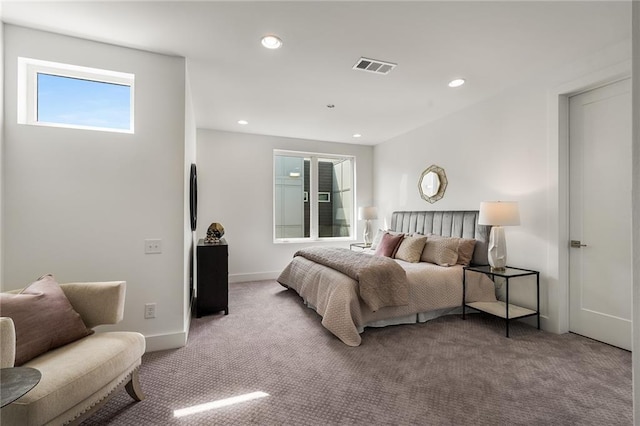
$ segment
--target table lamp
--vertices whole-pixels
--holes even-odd
[[[363,237],[365,245],[371,245],[372,241],[371,232],[371,220],[377,219],[377,208],[372,206],[368,206],[364,207],[360,207],[358,211],[358,220],[365,220],[365,225],[363,233]]]
[[[488,260],[493,271],[504,271],[506,266],[507,253],[505,236],[503,226],[520,225],[520,216],[517,202],[499,201],[493,201],[489,202],[481,202],[478,221],[479,225],[492,225],[488,247]]]

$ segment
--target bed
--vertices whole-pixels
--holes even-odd
[[[463,265],[442,266],[424,261],[410,262],[396,258],[384,258],[380,264],[391,269],[401,269],[406,276],[407,295],[406,300],[393,300],[388,303],[373,303],[362,296],[359,280],[350,271],[335,265],[327,266],[301,249],[278,277],[278,283],[298,293],[306,305],[315,310],[322,318],[322,325],[348,346],[360,346],[362,339],[360,334],[367,328],[429,321],[442,315],[459,312],[462,301]],[[475,240],[475,244],[467,260],[470,264],[487,264],[487,244],[490,227],[477,224],[478,211],[397,211],[392,214],[389,231],[398,234],[427,236],[426,241],[444,240]],[[467,274],[466,302],[495,301],[495,291],[493,282],[483,274]],[[332,255],[342,255],[344,263],[351,262],[355,265],[372,261],[372,253],[357,253],[344,249],[324,249]],[[310,254],[321,254],[321,250],[313,249]]]

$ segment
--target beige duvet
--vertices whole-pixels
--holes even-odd
[[[409,303],[405,306],[383,307],[373,313],[358,295],[358,282],[342,273],[297,255],[279,276],[278,281],[284,286],[294,290],[322,316],[322,325],[349,346],[358,346],[361,342],[360,330],[370,324],[380,321],[461,306],[462,298],[462,266],[442,267],[425,262],[413,263],[395,260],[406,272],[409,283]],[[494,283],[485,274],[467,273],[467,302],[482,301],[495,301]]]

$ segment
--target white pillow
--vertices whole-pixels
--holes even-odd
[[[384,230],[380,229],[378,229],[375,236],[373,240],[370,248],[374,250],[380,242],[385,232]]]

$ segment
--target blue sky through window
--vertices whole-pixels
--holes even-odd
[[[38,73],[37,114],[37,121],[42,122],[126,130],[131,130],[131,87],[127,85],[114,84],[48,74]]]

